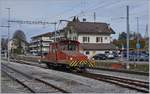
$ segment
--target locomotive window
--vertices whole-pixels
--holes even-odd
[[[66,51],[76,51],[77,49],[77,45],[73,44],[70,44],[66,45],[61,45],[61,50]]]
[[[76,45],[72,44],[69,44],[68,46],[68,50],[71,51],[77,50],[76,49]]]

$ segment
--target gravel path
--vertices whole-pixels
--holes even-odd
[[[4,62],[7,64],[10,66],[11,66],[18,69],[19,70],[29,74],[35,77],[40,78],[48,82],[50,82],[50,83],[62,88],[70,92],[79,93],[136,93],[138,92],[134,90],[130,90],[126,88],[125,88],[112,84],[88,78],[79,76],[73,74],[67,73],[62,72],[48,69],[38,68],[40,67],[31,66],[23,64],[13,63],[8,63]]]
[[[115,76],[127,78],[131,79],[135,79],[139,80],[146,81],[148,82],[149,80],[149,76],[138,75],[136,74],[123,73],[119,72],[107,71],[103,70],[91,69],[87,69],[88,72],[98,74],[103,74]]]

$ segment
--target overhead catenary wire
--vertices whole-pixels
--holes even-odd
[[[115,4],[119,2],[114,1],[116,2],[112,2],[104,3],[100,4],[100,6],[92,8],[89,8],[83,11],[84,12],[79,12],[78,14],[68,17],[67,19],[73,18],[75,16],[79,16],[77,17],[82,16],[80,15],[84,13],[85,14],[90,13],[100,8],[106,7],[112,4]]]

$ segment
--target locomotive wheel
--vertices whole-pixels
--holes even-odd
[[[52,64],[50,64],[46,63],[46,64],[49,69],[53,69],[53,68]]]

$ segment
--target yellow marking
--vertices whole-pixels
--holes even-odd
[[[73,63],[73,66],[75,66],[76,62],[75,60]]]
[[[74,64],[71,62],[70,65],[71,66]]]
[[[77,62],[77,66],[79,66],[80,62],[78,60]]]
[[[75,64],[75,66],[78,66],[78,60]]]
[[[73,60],[72,65],[73,67],[74,62]]]

